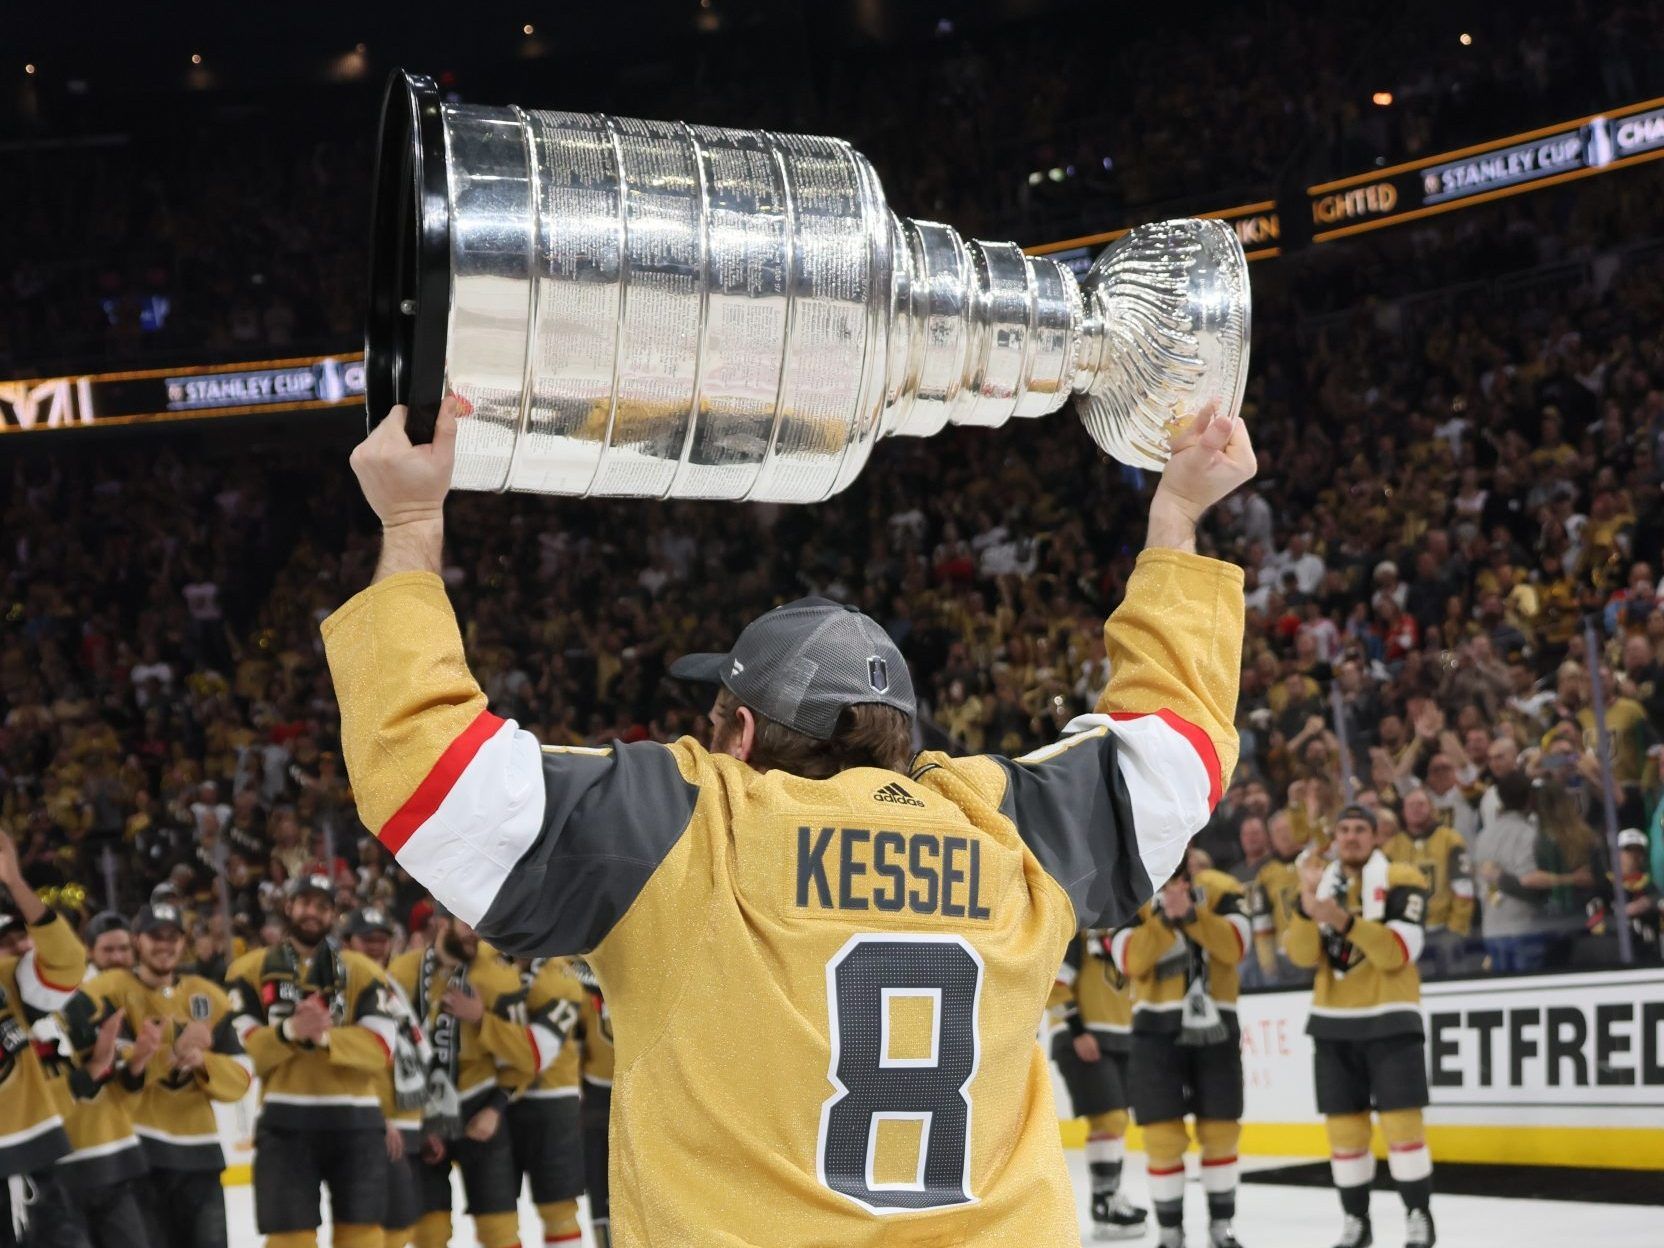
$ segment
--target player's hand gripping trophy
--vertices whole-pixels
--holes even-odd
[[[1173,452],[1173,437],[1205,408],[1231,422],[1240,408],[1248,356],[1249,293],[1245,259],[1233,230],[1217,221],[1179,220],[1138,227],[1100,256],[1082,283],[1065,266],[1007,243],[965,242],[948,226],[896,217],[866,159],[841,140],[445,102],[430,79],[398,73],[386,94],[378,165],[367,352],[370,421],[404,406],[411,440],[431,439],[442,395],[458,399],[451,488],[583,495],[814,502],[847,487],[884,436],[930,436],[950,424],[992,426],[1054,412],[1071,400],[1095,442],[1121,462],[1159,471]]]

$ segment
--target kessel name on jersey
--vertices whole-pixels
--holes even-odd
[[[995,882],[986,878],[984,847],[976,837],[920,831],[800,825],[795,830],[795,868],[791,884],[791,903],[799,912],[897,914],[978,921],[991,919],[990,902],[1000,894]]]

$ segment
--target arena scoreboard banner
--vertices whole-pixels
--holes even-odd
[[[1435,1160],[1664,1170],[1664,967],[1652,969],[1467,980],[1423,985],[1423,1008],[1431,1105],[1426,1116]],[[1245,1086],[1244,1153],[1260,1155],[1327,1157],[1329,1150],[1313,1092],[1312,1041],[1305,1033],[1311,994],[1308,990],[1248,994],[1238,1003]],[[1067,1093],[1058,1085],[1059,1105],[1067,1106]]]
[[[1316,243],[1601,173],[1664,156],[1664,101],[1656,100],[1496,140],[1415,162],[1324,183],[1308,188]]]
[[[1283,214],[1300,211],[1309,215],[1312,242],[1321,243],[1664,158],[1664,99],[1653,99],[1411,162],[1331,180],[1307,188],[1303,203],[1258,203],[1201,214],[1231,222],[1250,261],[1282,255]],[[1128,231],[1120,229],[1029,248],[1034,254],[1054,254],[1084,272],[1099,249]]]
[[[90,374],[52,378],[0,381],[0,433],[106,427],[138,423],[338,407],[361,404],[366,389],[362,356],[322,356],[260,361],[233,364]]]
[[[1279,243],[1281,228],[1277,205],[1272,201],[1262,201],[1232,208],[1196,213],[1198,217],[1223,220],[1234,227],[1248,260],[1268,259],[1281,254]],[[1029,254],[1049,254],[1072,269],[1077,275],[1084,277],[1099,251],[1108,244],[1130,232],[1129,227],[1027,248]]]

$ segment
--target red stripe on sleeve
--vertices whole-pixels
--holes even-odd
[[[395,856],[417,829],[432,816],[484,743],[493,736],[505,721],[487,711],[481,711],[474,721],[449,745],[413,794],[387,822],[378,833],[378,838]]]
[[[1408,949],[1407,944],[1399,932],[1389,926],[1387,929],[1399,947],[1404,958],[1404,962],[1407,966],[1412,960]]]
[[[1154,714],[1177,733],[1186,739],[1198,755],[1207,773],[1209,782],[1209,812],[1218,804],[1222,794],[1221,768],[1216,749],[1211,739],[1203,729],[1179,717],[1170,710],[1164,708],[1153,712],[1111,712],[1109,718],[1117,721],[1141,718],[1148,714]]]
[[[526,1032],[534,1057],[533,1072],[541,1072],[543,1068],[540,1048],[537,1042],[535,1034],[532,1028],[528,1026]]]
[[[41,972],[37,958],[34,967],[35,977],[43,987],[58,993],[72,993],[78,990],[79,984],[59,985],[48,979]]]

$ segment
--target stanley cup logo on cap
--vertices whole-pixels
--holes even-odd
[[[819,501],[850,485],[882,437],[932,435],[951,424],[993,427],[1054,412],[1071,400],[1097,444],[1124,463],[1159,471],[1176,425],[1213,402],[1230,415],[1240,409],[1248,355],[1249,297],[1246,263],[1234,229],[1218,221],[1178,220],[1139,227],[1102,254],[1082,283],[1066,266],[1007,242],[965,241],[949,226],[895,216],[867,159],[839,139],[446,102],[430,78],[395,73],[384,104],[374,217],[366,386],[370,421],[407,402],[413,435],[424,438],[447,386],[472,405],[458,432],[455,489],[791,502]]]

